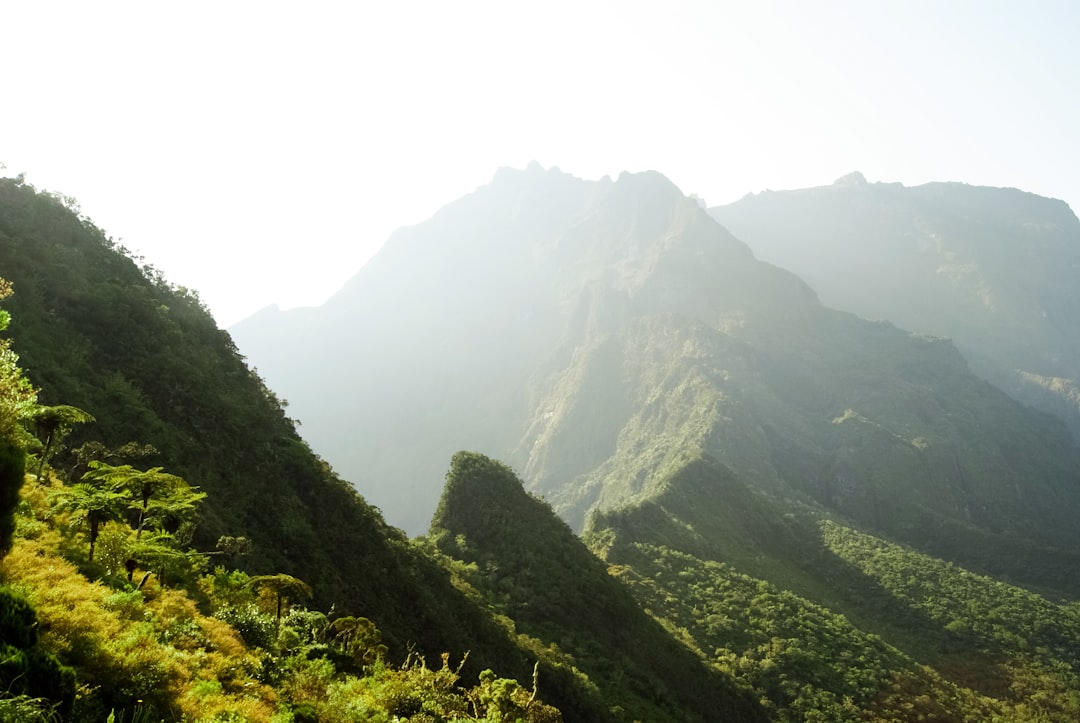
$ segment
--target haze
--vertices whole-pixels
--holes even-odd
[[[222,325],[230,325],[271,302],[286,307],[320,303],[358,270],[396,227],[424,220],[442,205],[487,182],[500,166],[524,167],[531,159],[585,178],[654,168],[713,206],[762,189],[821,185],[856,169],[870,178],[913,185],[939,179],[1012,187],[1080,203],[1077,94],[1080,53],[1073,41],[1080,14],[1074,3],[945,3],[908,1],[872,3],[563,3],[212,3],[160,4],[10,3],[0,10],[0,36],[6,67],[0,128],[0,158],[9,176],[25,171],[29,183],[78,198],[86,215],[177,283],[197,289]]]

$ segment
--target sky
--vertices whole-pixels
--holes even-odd
[[[586,179],[652,169],[715,206],[754,192],[823,185],[857,169],[870,180],[921,184],[939,180],[1014,187],[1080,204],[1080,2],[979,0],[729,1],[358,2],[65,2],[0,0],[0,42],[4,67],[0,101],[0,175],[24,174],[35,187],[75,197],[85,215],[176,284],[195,289],[224,328],[274,302],[283,308],[321,304],[358,271],[397,227],[423,222],[442,206],[486,184],[502,166],[522,168],[534,160]]]

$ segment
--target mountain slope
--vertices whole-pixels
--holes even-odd
[[[458,453],[453,459],[445,490],[432,523],[431,536],[437,546],[452,557],[475,567],[476,584],[488,594],[499,612],[512,618],[519,632],[539,639],[543,645],[557,644],[599,687],[600,694],[617,719],[658,720],[709,720],[746,721],[765,720],[764,712],[747,690],[738,688],[730,677],[705,667],[696,657],[639,608],[626,588],[609,575],[604,567],[543,502],[527,495],[516,477],[507,467],[475,453]]]
[[[306,447],[274,394],[247,367],[226,333],[220,330],[192,292],[172,287],[151,269],[141,268],[88,220],[81,218],[56,198],[15,179],[0,179],[0,274],[14,284],[15,294],[4,303],[14,319],[10,332],[26,375],[41,389],[40,400],[47,404],[71,404],[90,412],[98,422],[83,426],[68,438],[68,449],[93,439],[113,448],[132,441],[153,445],[159,453],[139,463],[161,465],[208,493],[193,540],[198,548],[211,551],[220,535],[247,536],[253,543],[251,554],[235,561],[252,573],[290,573],[314,587],[316,605],[374,619],[398,658],[415,645],[435,662],[443,651],[459,655],[471,649],[470,675],[487,665],[528,680],[526,655],[491,620],[452,586],[446,572],[419,551]],[[62,453],[50,460],[57,469],[65,472],[73,462]]]
[[[954,339],[977,373],[1022,401],[1061,418],[1080,440],[1080,332],[1075,321],[1080,313],[1080,222],[1065,203],[1012,189],[974,187],[956,183],[933,183],[907,189],[899,184],[867,183],[860,174],[851,174],[830,187],[753,194],[733,204],[710,209],[710,214],[751,246],[763,258],[797,272],[817,290],[826,304],[874,319],[887,319],[902,327]]]
[[[754,686],[775,720],[1068,720],[1076,715],[1078,617],[1075,603],[1062,604],[1014,586],[980,576],[821,517],[818,510],[754,493],[716,460],[701,457],[667,479],[654,499],[594,517],[585,539],[650,612],[707,660]]]

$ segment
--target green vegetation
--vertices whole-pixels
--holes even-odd
[[[378,630],[368,620],[340,618],[331,622],[327,615],[295,605],[278,620],[276,593],[262,594],[255,578],[221,568],[198,579],[190,593],[151,582],[138,588],[122,579],[106,583],[90,581],[62,556],[65,536],[79,534],[56,518],[57,528],[36,520],[48,514],[48,492],[32,481],[19,520],[33,536],[22,539],[0,565],[0,578],[7,587],[3,620],[12,618],[9,601],[27,600],[14,613],[36,616],[38,626],[19,628],[42,631],[40,641],[20,641],[5,630],[5,640],[37,644],[35,655],[54,666],[33,672],[28,691],[72,721],[104,721],[112,711],[123,721],[136,714],[148,720],[229,721],[387,721],[405,719],[432,721],[559,721],[559,713],[513,681],[485,672],[475,686],[460,685],[460,664],[452,670],[446,658],[442,667],[431,671],[420,658],[411,657],[401,666],[388,663]],[[342,635],[342,630],[360,628],[363,635]],[[11,661],[0,672],[10,682]]]
[[[443,553],[459,563],[462,576],[478,589],[495,614],[509,621],[515,631],[533,640],[538,651],[548,650],[541,660],[555,667],[573,667],[584,683],[597,686],[601,700],[616,719],[662,720],[666,719],[709,720],[718,714],[731,721],[765,720],[763,713],[750,694],[726,674],[708,669],[642,611],[624,586],[618,583],[545,503],[526,494],[516,476],[506,466],[475,453],[461,452],[454,456],[443,495],[432,524],[430,540]]]
[[[389,663],[379,629],[368,618],[332,617],[295,603],[312,594],[305,582],[286,574],[255,576],[221,567],[204,574],[208,555],[179,547],[175,536],[158,525],[179,527],[191,521],[204,496],[159,468],[143,471],[96,462],[78,484],[65,485],[52,475],[29,477],[14,515],[17,542],[0,564],[0,682],[7,694],[0,697],[0,715],[12,720],[63,720],[308,721],[338,722],[412,720],[556,723],[562,716],[538,697],[536,673],[531,690],[485,669],[472,686],[462,684],[463,659],[454,667],[445,653],[438,668],[430,669],[421,656],[410,655],[401,666]],[[136,585],[131,574],[146,569]]]
[[[916,720],[1019,721],[1070,720],[1080,712],[1080,683],[1076,654],[1080,641],[1076,602],[1056,603],[1027,590],[992,579],[824,518],[812,507],[787,504],[749,491],[725,468],[705,458],[672,475],[656,500],[595,517],[585,538],[608,563],[611,574],[631,588],[641,605],[707,662],[745,682],[762,695],[774,720]]]
[[[907,658],[876,636],[862,633],[842,617],[791,593],[734,571],[722,563],[708,562],[661,547],[638,543],[622,564],[613,568],[613,574],[636,590],[643,604],[678,637],[697,648],[701,656],[719,668],[750,683],[765,699],[773,720],[909,720],[920,714],[928,719],[989,720],[997,707],[971,692],[957,687]]]

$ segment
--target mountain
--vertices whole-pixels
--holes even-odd
[[[394,521],[418,533],[441,492],[441,469],[455,449],[470,448],[507,460],[521,471],[527,489],[544,497],[578,531],[594,511],[615,509],[655,497],[661,482],[702,453],[716,459],[760,492],[803,500],[927,550],[984,566],[988,539],[1062,548],[1077,543],[1073,518],[1080,503],[1080,457],[1066,430],[973,375],[954,344],[826,308],[799,277],[763,262],[660,174],[650,172],[591,182],[533,165],[524,171],[501,170],[490,184],[444,208],[427,222],[395,233],[381,253],[323,307],[289,312],[267,310],[232,330],[239,345],[293,405],[313,446],[338,466]],[[1070,585],[1020,565],[1009,573],[1035,584]]]
[[[199,550],[213,550],[220,536],[248,537],[252,552],[233,561],[252,574],[289,573],[313,586],[315,606],[374,619],[398,660],[416,649],[436,663],[441,652],[472,653],[467,673],[474,675],[487,664],[527,681],[530,665],[525,655],[490,618],[456,590],[445,570],[412,546],[401,531],[392,527],[301,440],[276,395],[246,366],[227,333],[218,328],[193,291],[169,285],[155,270],[138,264],[99,229],[51,194],[38,191],[20,179],[0,179],[0,275],[12,283],[15,294],[3,303],[13,320],[9,330],[23,370],[38,389],[41,403],[73,405],[91,413],[98,421],[78,427],[66,440],[67,451],[52,455],[51,465],[65,473],[75,463],[70,451],[91,440],[114,449],[130,442],[153,445],[157,453],[137,461],[142,466],[160,465],[208,493],[192,541]]]
[[[712,208],[710,214],[754,249],[762,258],[788,268],[807,280],[826,304],[871,319],[886,319],[901,327],[952,339],[976,372],[1017,399],[1062,419],[1080,440],[1080,333],[1075,322],[1080,314],[1080,222],[1066,203],[1013,189],[977,187],[956,183],[934,183],[908,188],[896,183],[869,183],[857,172],[837,181],[833,186],[756,194],[729,205]]]

